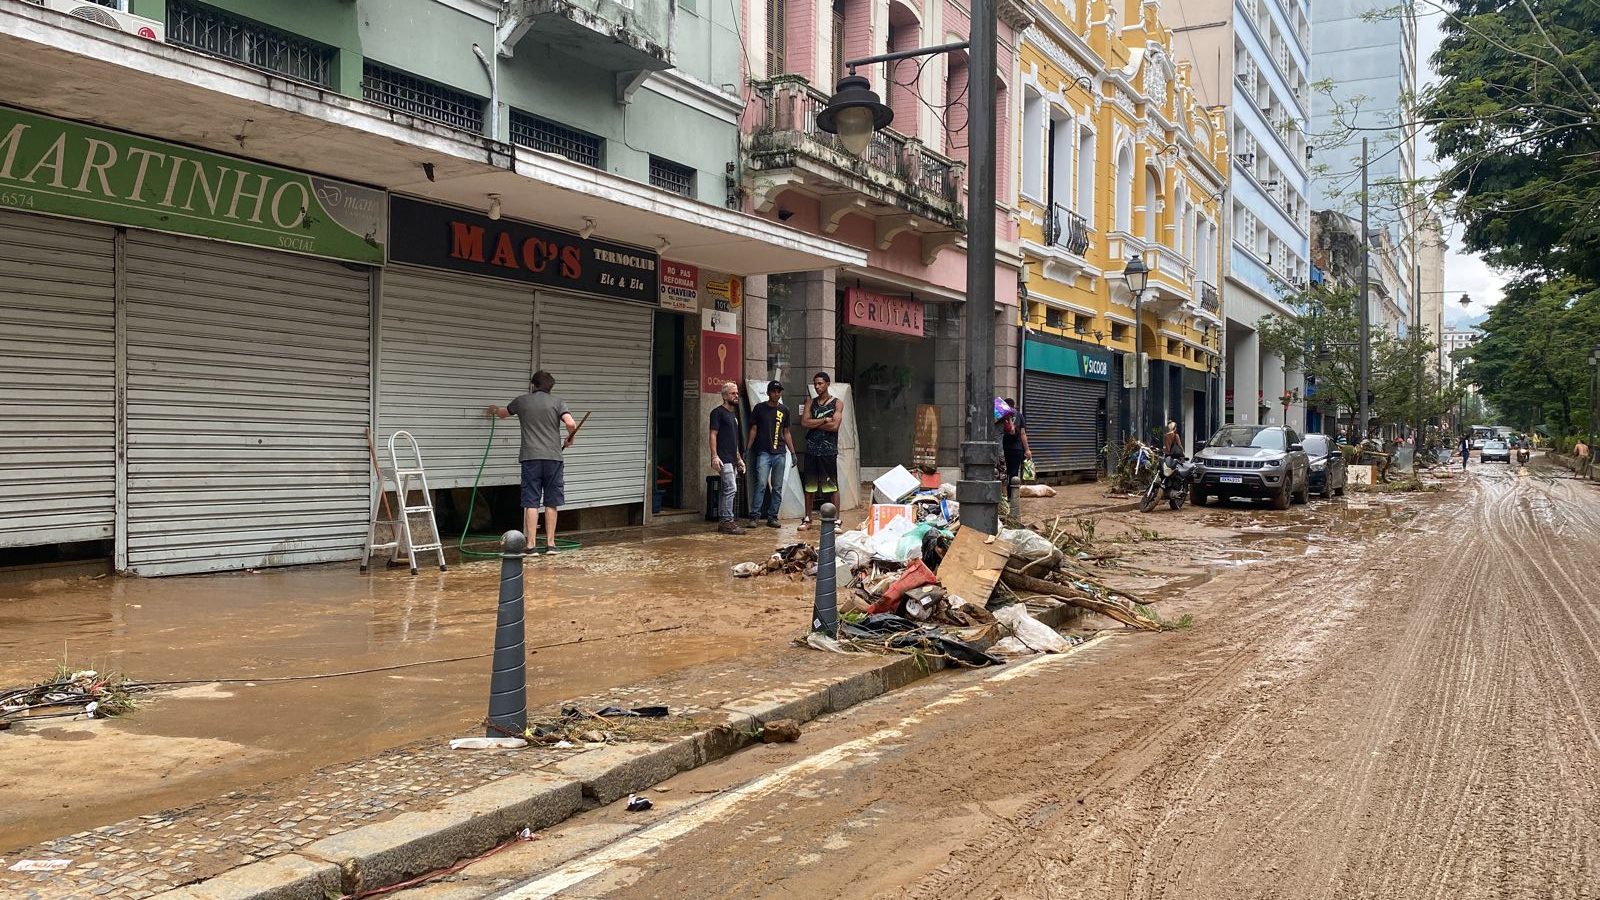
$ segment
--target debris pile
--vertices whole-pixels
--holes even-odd
[[[0,729],[22,719],[60,717],[110,718],[132,712],[137,706],[136,694],[149,689],[131,682],[119,672],[101,673],[94,670],[73,670],[62,667],[53,677],[30,686],[0,690]]]
[[[769,558],[763,563],[746,562],[735,565],[732,570],[734,576],[744,578],[761,576],[771,574],[783,574],[787,576],[815,576],[818,558],[818,549],[806,543],[795,543],[777,548]]]

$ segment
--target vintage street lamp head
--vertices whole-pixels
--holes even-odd
[[[1463,293],[1458,301],[1464,310],[1470,307],[1471,301],[1470,295],[1466,293]]]
[[[1141,254],[1134,254],[1128,261],[1122,274],[1126,285],[1131,293],[1136,296],[1142,293],[1147,286],[1149,271],[1142,259]]]
[[[888,126],[893,121],[893,112],[871,89],[867,78],[851,73],[838,82],[836,92],[816,118],[817,126],[826,132],[838,135],[843,148],[853,156],[861,156],[869,145],[872,133]]]

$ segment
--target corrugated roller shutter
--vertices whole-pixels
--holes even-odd
[[[1035,467],[1040,473],[1094,471],[1098,465],[1099,438],[1098,401],[1105,396],[1105,384],[1098,382],[1033,371],[1025,373],[1024,396],[1024,415]]]
[[[395,430],[407,430],[419,441],[431,488],[471,487],[483,454],[490,423],[482,413],[489,404],[504,405],[528,389],[528,377],[532,373],[534,297],[532,290],[489,279],[469,278],[400,267],[384,271],[380,339],[380,435],[384,443]],[[495,443],[481,477],[483,485],[518,485],[519,430],[514,419],[497,423]],[[386,443],[379,448],[387,463]]]
[[[0,419],[0,546],[31,546],[111,537],[114,528],[115,472],[114,231],[109,228],[0,211],[0,393],[7,411]]]
[[[537,366],[550,371],[556,380],[555,395],[565,400],[577,419],[591,413],[573,448],[565,454],[565,492],[568,509],[643,501],[648,462],[648,410],[653,312],[649,307],[592,299],[539,294],[537,316]]]
[[[359,557],[366,533],[371,474],[364,436],[370,413],[369,274],[336,263],[163,235],[130,232],[125,248],[127,308],[128,564],[138,574],[161,575],[319,562]]]

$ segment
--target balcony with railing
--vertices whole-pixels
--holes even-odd
[[[1086,218],[1060,204],[1051,204],[1045,216],[1044,227],[1044,238],[1046,246],[1057,247],[1074,256],[1083,257],[1090,246],[1090,237]]]
[[[1220,302],[1217,288],[1209,282],[1203,280],[1198,282],[1201,309],[1214,315],[1220,314]]]
[[[522,38],[534,32],[542,41],[567,50],[593,66],[616,73],[630,73],[637,79],[644,73],[672,68],[675,4],[669,0],[510,0],[503,4],[497,35],[502,53],[510,55]]]
[[[922,234],[925,249],[951,244],[965,231],[963,164],[945,157],[915,140],[887,128],[874,133],[866,151],[859,159],[845,150],[835,135],[822,130],[815,120],[830,98],[800,76],[786,75],[754,83],[757,107],[746,143],[746,168],[750,174],[753,199],[758,210],[770,211],[782,190],[795,189],[820,199],[824,231],[835,232],[845,214],[857,214],[877,220],[878,244],[884,250],[900,232],[913,231]]]

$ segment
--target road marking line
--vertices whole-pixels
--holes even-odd
[[[723,816],[747,800],[756,799],[775,792],[787,782],[839,766],[852,755],[906,735],[905,729],[923,721],[923,715],[904,716],[898,724],[819,752],[683,810],[670,819],[631,835],[588,857],[570,863],[498,896],[499,900],[546,900],[613,867],[640,857]],[[1106,632],[1061,654],[1045,655],[1011,665],[979,681],[924,706],[919,712],[965,703],[987,691],[989,684],[1035,675],[1079,652],[1089,650],[1115,636]]]

